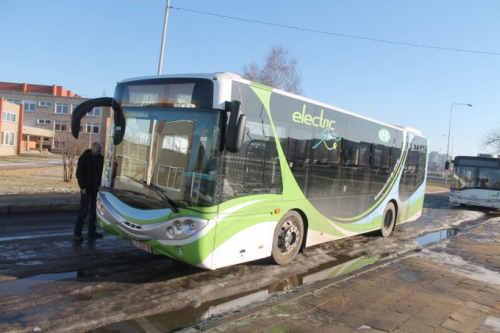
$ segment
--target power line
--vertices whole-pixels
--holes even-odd
[[[275,23],[268,22],[252,19],[248,19],[231,16],[212,13],[201,11],[178,7],[171,6],[170,8],[188,12],[217,17],[251,23],[271,26],[301,31],[347,38],[363,40],[374,42],[415,47],[447,51],[482,54],[500,56],[500,53],[496,52],[481,51],[435,46],[405,42],[401,42],[382,39],[372,38],[332,32],[299,27]],[[144,3],[144,1],[136,0],[136,1]]]

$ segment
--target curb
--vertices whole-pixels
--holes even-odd
[[[4,194],[0,194],[0,214],[36,213],[39,212],[79,211],[80,197],[79,193],[52,192],[50,193],[26,193]]]
[[[37,203],[33,204],[0,204],[0,214],[19,213],[25,213],[46,212],[69,211],[78,211],[79,207],[79,203]]]

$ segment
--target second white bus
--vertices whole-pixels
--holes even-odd
[[[454,159],[451,185],[450,192],[450,202],[459,204],[465,206],[476,206],[500,209],[500,159],[493,157],[486,157],[482,156],[458,156]]]

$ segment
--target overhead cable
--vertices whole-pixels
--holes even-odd
[[[407,46],[448,51],[470,53],[482,54],[500,56],[500,52],[493,52],[473,50],[445,47],[420,44],[405,42],[401,42],[382,39],[359,36],[339,33],[319,30],[288,25],[243,18],[225,15],[190,9],[178,7],[170,6],[169,9],[173,9],[205,15],[240,21],[257,24],[272,26],[282,28],[295,30],[319,34],[329,35],[339,37],[355,39],[388,44]],[[140,2],[151,5],[155,4],[144,0],[135,0],[136,2]]]

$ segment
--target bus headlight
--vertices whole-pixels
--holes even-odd
[[[179,240],[187,238],[199,232],[203,229],[208,225],[208,220],[202,219],[195,217],[182,217],[169,221],[166,225],[166,233],[168,238],[174,240]]]

